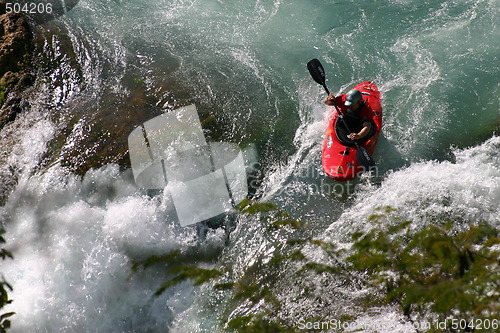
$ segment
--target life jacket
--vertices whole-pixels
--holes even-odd
[[[353,133],[358,133],[363,127],[363,123],[366,122],[362,120],[362,112],[366,105],[366,101],[355,111],[348,111],[343,114],[344,119],[347,124],[348,129]]]
[[[371,122],[371,127],[370,132],[364,137],[357,142],[361,144],[365,142],[376,133],[376,127],[374,122],[372,121],[373,113],[366,100],[363,100],[363,104],[355,111],[348,111],[348,109],[345,105],[345,95],[342,95],[336,98],[336,102],[347,124],[348,130],[345,126],[343,121],[338,119],[335,128],[336,135],[339,142],[347,146],[355,147],[354,141],[347,136],[351,133],[357,133],[361,131],[365,122]]]

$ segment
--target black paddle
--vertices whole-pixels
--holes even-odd
[[[331,94],[330,93],[326,85],[326,77],[324,69],[322,65],[318,59],[312,59],[307,63],[307,67],[312,77],[318,84],[322,85],[328,95]],[[359,164],[365,168],[365,170],[371,170],[375,167],[375,163],[371,157],[368,153],[365,148],[361,147],[357,141],[358,140],[353,140],[357,150],[356,155]],[[334,101],[332,101],[338,115],[343,122],[345,127],[349,133],[353,133],[349,129],[345,120],[342,114]]]

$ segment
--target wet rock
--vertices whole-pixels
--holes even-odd
[[[4,1],[0,0],[0,18],[0,129],[4,127],[9,122],[13,121],[23,108],[23,103],[22,92],[34,83],[34,75],[31,70],[34,45],[31,31],[27,21],[21,14],[15,13],[5,13],[5,8]]]

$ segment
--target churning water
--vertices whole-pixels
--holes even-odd
[[[241,216],[228,240],[224,229],[211,230],[201,239],[195,227],[180,229],[169,215],[169,197],[161,195],[151,197],[134,185],[130,170],[124,167],[127,135],[134,127],[167,109],[196,102],[207,136],[243,145],[256,143],[264,178],[257,191],[258,197],[275,203],[295,216],[309,222],[311,235],[323,234],[340,243],[349,232],[370,227],[364,222],[378,207],[391,206],[418,225],[451,218],[466,222],[485,220],[497,227],[500,222],[500,139],[498,135],[500,120],[500,53],[499,0],[353,1],[203,0],[80,0],[76,7],[56,20],[34,27],[43,57],[29,108],[1,132],[0,190],[4,199],[0,217],[7,231],[7,245],[15,259],[1,262],[1,271],[12,285],[13,332],[211,332],[217,329],[218,309],[224,308],[224,298],[184,281],[156,298],[151,296],[166,277],[161,268],[131,275],[131,261],[180,249],[188,261],[202,257],[202,265],[228,265],[237,274],[250,266],[258,255],[271,255],[287,238],[272,238],[257,218]],[[345,91],[360,81],[374,80],[382,91],[384,113],[384,132],[374,157],[379,167],[377,176],[343,184],[326,179],[321,170],[321,145],[329,109],[322,106],[323,91],[311,80],[304,64],[316,57],[324,63],[329,87],[336,92]],[[280,290],[290,308],[290,320],[299,320],[302,314],[332,313],[354,305],[355,291],[329,280],[330,308],[318,309],[306,299],[292,307],[299,291],[292,286]],[[390,308],[372,316],[394,322],[393,332],[413,332]],[[312,278],[312,285],[324,286],[324,282]]]

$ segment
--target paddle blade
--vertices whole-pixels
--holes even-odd
[[[326,78],[324,69],[322,65],[319,60],[315,58],[311,60],[307,63],[307,67],[311,76],[318,84],[322,85],[325,90],[327,94],[331,94],[326,86],[325,80]]]
[[[313,79],[319,84],[324,85],[325,83],[325,73],[324,69],[322,65],[318,59],[312,59],[307,63],[307,67]]]
[[[365,171],[369,171],[373,170],[376,166],[376,165],[372,157],[369,155],[367,150],[363,148],[358,146],[356,153],[356,155],[358,162],[365,170]]]

